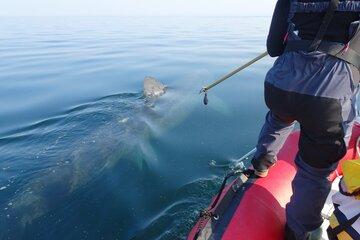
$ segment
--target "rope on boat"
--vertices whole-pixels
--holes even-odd
[[[221,78],[209,85],[202,88],[199,93],[205,93],[204,99],[203,102],[206,106],[208,104],[208,100],[207,93],[209,90],[217,85],[233,76],[244,69],[250,66],[261,59],[267,56],[269,52],[265,51],[258,56],[241,66],[237,68]]]
[[[197,231],[193,239],[193,240],[197,240],[206,224],[207,220],[208,220],[212,218],[218,218],[214,212],[215,208],[217,205],[219,201],[226,186],[228,179],[238,175],[243,174],[249,177],[254,174],[254,170],[250,169],[238,169],[240,170],[235,170],[230,172],[224,177],[223,181],[214,201],[213,202],[210,207],[204,210],[200,213],[198,226]]]

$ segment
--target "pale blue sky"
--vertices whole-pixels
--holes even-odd
[[[245,0],[0,0],[0,16],[41,16],[64,15],[108,15],[131,16],[180,16],[184,15],[199,16],[271,16],[276,0],[255,0],[251,1]]]

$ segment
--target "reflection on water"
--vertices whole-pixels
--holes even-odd
[[[0,90],[0,239],[181,239],[185,237],[202,207],[206,206],[218,187],[223,171],[209,167],[210,159],[224,165],[251,149],[255,141],[266,110],[262,98],[262,84],[265,73],[272,63],[272,59],[266,59],[220,86],[209,93],[209,106],[204,107],[198,91],[202,86],[263,51],[269,18],[105,18],[2,18],[0,44]],[[156,77],[169,86],[169,91],[150,105],[142,95],[142,80],[147,75]]]

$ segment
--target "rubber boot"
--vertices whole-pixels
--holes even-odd
[[[277,160],[275,156],[265,154],[260,157],[256,159],[257,158],[253,158],[251,162],[253,167],[255,171],[255,175],[256,175],[261,178],[263,178],[267,176],[270,168],[275,164],[276,160]]]
[[[310,231],[310,235],[309,240],[322,240],[323,229],[321,227],[311,232]]]
[[[299,240],[296,237],[294,232],[289,228],[287,224],[286,223],[285,230],[285,239],[283,240]],[[306,239],[306,240],[310,240],[309,235]]]

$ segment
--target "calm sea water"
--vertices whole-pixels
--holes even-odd
[[[263,79],[273,60],[267,58],[209,92],[209,106],[204,107],[198,92],[201,87],[263,51],[270,18],[266,17],[210,18],[175,18],[52,17],[48,18],[1,18],[0,31],[0,239],[184,239],[191,228],[200,210],[205,207],[216,192],[224,172],[208,165],[214,159],[220,164],[228,164],[254,147],[266,110],[263,100]],[[142,96],[142,82],[145,76],[153,76],[169,86],[168,93],[150,105]]]

